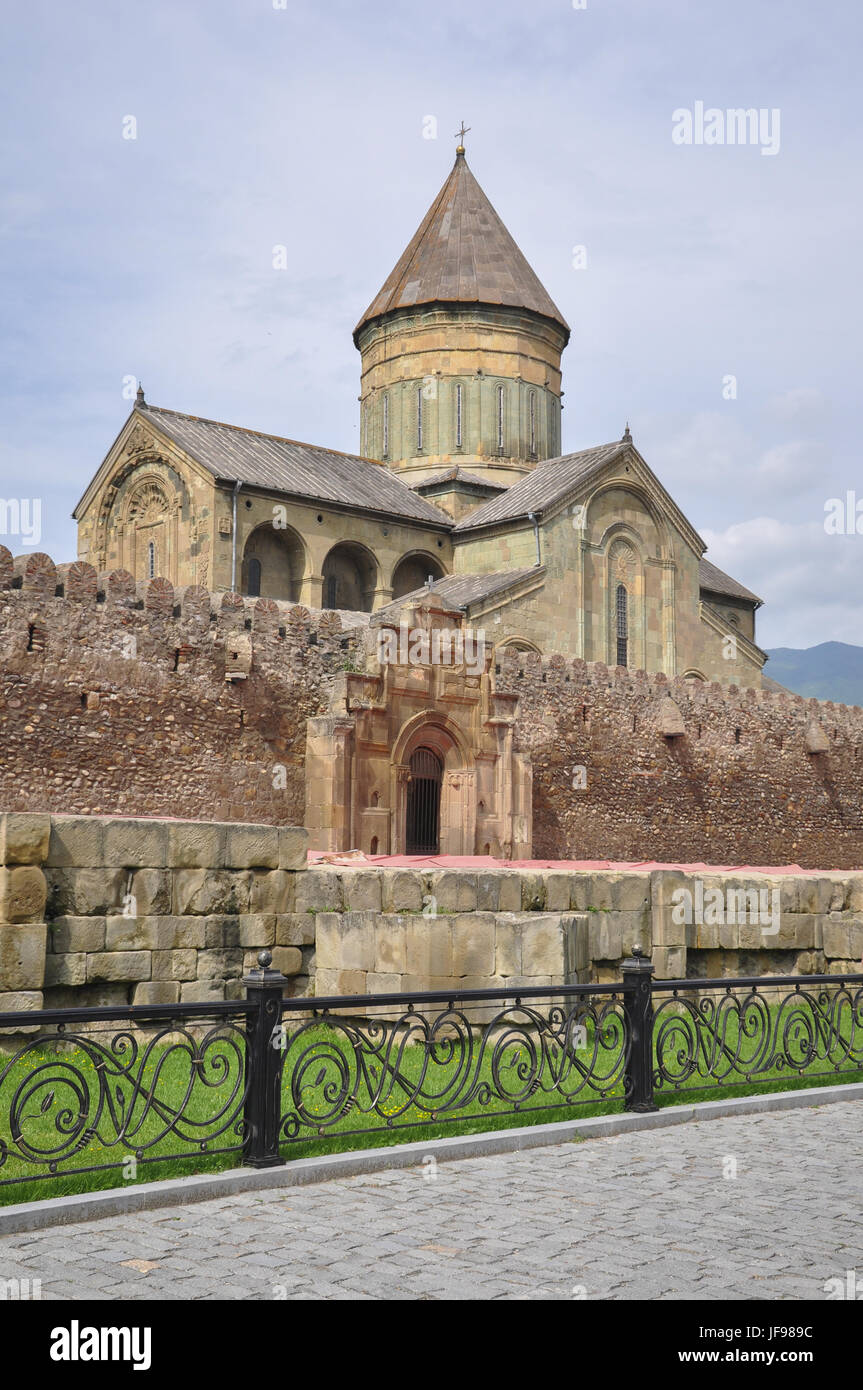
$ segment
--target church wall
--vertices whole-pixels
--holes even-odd
[[[724,660],[721,634],[704,625],[700,616],[700,588],[699,571],[700,559],[672,527],[672,541],[674,548],[674,586],[677,599],[675,614],[676,674],[682,675],[689,671],[699,671],[707,680],[716,680],[760,686],[760,673],[758,668],[742,657],[733,661]]]
[[[699,557],[669,519],[665,536],[638,495],[616,486],[598,493],[582,514],[581,504],[572,504],[540,523],[541,553],[546,576],[541,589],[505,603],[489,601],[497,615],[487,637],[496,643],[506,636],[527,636],[541,651],[617,665],[615,595],[617,583],[624,581],[628,597],[628,667],[677,675],[696,671],[705,679],[761,687],[761,671],[755,655],[741,642],[735,653],[725,639],[737,629],[707,624],[700,614]],[[537,554],[533,525],[519,521],[508,530],[457,539],[454,556],[455,573],[485,573],[533,566]]]
[[[449,536],[419,523],[412,524],[387,518],[338,511],[322,503],[293,501],[280,496],[240,491],[237,509],[237,584],[240,580],[242,559],[249,538],[260,528],[283,522],[300,539],[304,556],[298,601],[313,609],[325,607],[323,571],[327,555],[339,543],[350,542],[364,549],[373,558],[375,572],[373,609],[380,608],[392,598],[392,575],[403,555],[430,555],[447,574],[452,569],[452,544]],[[220,528],[214,568],[213,587],[219,591],[231,588],[231,539],[232,495],[230,490],[220,490],[217,505]]]
[[[536,560],[536,547],[535,534],[531,523],[519,521],[510,524],[506,529],[455,538],[453,558],[453,572],[458,574],[469,573],[483,574],[532,566]]]
[[[726,596],[705,592],[704,601],[724,618],[730,625],[751,641],[755,641],[755,614],[756,610],[753,604]]]
[[[143,433],[137,443],[134,423],[118,449],[115,464],[84,511],[79,514],[78,557],[101,571],[124,567],[139,581],[150,577],[149,546],[152,542],[154,575],[163,575],[175,583],[210,584],[216,488],[191,467],[177,450],[168,447],[142,448]]]

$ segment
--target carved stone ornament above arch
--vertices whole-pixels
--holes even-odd
[[[135,488],[130,491],[126,500],[123,515],[124,523],[135,522],[141,524],[148,524],[167,514],[171,509],[169,498],[164,488],[156,478],[151,476],[142,480]]]
[[[158,453],[158,445],[154,436],[139,422],[134,425],[125,442],[124,452],[130,455],[135,455],[145,452]]]
[[[161,515],[180,514],[185,507],[191,520],[192,513],[190,492],[185,480],[176,466],[160,453],[158,441],[151,439],[147,447],[129,457],[122,457],[119,465],[106,480],[97,502],[92,548],[93,562],[98,570],[106,569],[109,546],[109,532],[112,527],[120,534],[131,524],[140,524],[144,515],[149,512],[151,521]]]
[[[609,564],[613,578],[629,587],[633,584],[639,563],[632,547],[628,540],[618,535],[612,542],[609,548]]]

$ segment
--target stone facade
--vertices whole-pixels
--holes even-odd
[[[78,558],[101,572],[123,568],[137,583],[159,576],[178,586],[199,585],[217,591],[250,590],[250,563],[256,559],[261,567],[261,596],[312,606],[372,611],[412,587],[417,565],[423,583],[428,574],[438,577],[450,571],[452,548],[445,515],[435,527],[409,519],[351,511],[257,487],[248,488],[237,498],[235,533],[233,488],[222,484],[160,426],[160,416],[140,405],[131,414],[75,511],[78,522]],[[336,585],[329,603],[328,579]]]
[[[471,606],[470,617],[475,624],[490,613],[489,639],[499,645],[514,639],[545,655],[552,652],[617,666],[617,589],[623,584],[627,597],[627,666],[634,670],[693,676],[759,688],[764,657],[754,643],[754,605],[726,599],[721,606],[701,600],[699,574],[702,542],[630,442],[600,473],[574,486],[541,513],[536,528],[527,517],[455,533],[454,572],[458,575],[534,567],[536,576],[485,604]]]
[[[461,465],[492,481],[509,487],[541,460],[560,453],[561,372],[560,357],[567,337],[557,325],[523,311],[490,306],[430,306],[377,319],[360,330],[356,341],[361,354],[361,424],[364,454],[394,467],[411,483],[430,478],[446,465]]]

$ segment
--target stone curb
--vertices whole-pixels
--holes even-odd
[[[419,1166],[430,1156],[439,1162],[505,1153],[699,1121],[809,1107],[863,1099],[863,1082],[676,1106],[645,1114],[629,1113],[502,1130],[289,1161],[282,1167],[259,1170],[244,1168],[20,1204],[0,1208],[0,1236],[43,1229],[50,1226],[93,1220],[255,1191],[266,1191],[332,1180],[388,1169]]]

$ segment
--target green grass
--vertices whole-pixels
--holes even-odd
[[[96,1048],[36,1042],[12,1065],[0,1050],[0,1124],[8,1126],[13,1093],[22,1087],[16,1113],[26,1141],[43,1150],[56,1149],[88,1104],[91,1113],[100,1093],[104,1100],[98,1133],[116,1132],[103,1110],[106,1103],[125,1119],[128,1144],[107,1148],[95,1134],[83,1135],[78,1153],[61,1163],[58,1177],[17,1156],[8,1128],[0,1131],[9,1146],[7,1159],[0,1167],[0,1205],[125,1185],[122,1167],[75,1173],[64,1170],[126,1159],[129,1149],[138,1146],[155,1161],[138,1161],[135,1183],[238,1167],[242,1158],[233,1124],[219,1137],[212,1116],[228,1117],[236,1106],[242,1054],[241,1040],[212,1040],[195,1069],[188,1049],[163,1039],[147,1048],[147,1033],[135,1030],[139,1053],[130,1067],[130,1052],[112,1057],[107,1068],[108,1086],[99,1087],[98,1069],[105,1060]],[[428,1068],[426,1048],[408,1040],[389,1056],[389,1067],[363,1053],[369,1069],[355,1090],[360,1102],[346,1113],[338,1113],[339,1063],[355,1076],[357,1057],[343,1028],[333,1029],[316,1019],[288,1039],[285,1075],[296,1073],[300,1052],[305,1053],[300,1093],[309,1118],[321,1125],[323,1134],[303,1127],[298,1138],[281,1145],[285,1160],[309,1156],[619,1112],[623,1110],[623,1081],[614,1076],[602,1097],[585,1086],[568,1105],[552,1091],[552,1071],[566,1065],[558,1047],[547,1054],[539,1076],[540,1088],[527,1094],[529,1044],[519,1039],[504,1054],[497,1078],[512,1099],[509,1104],[498,1097],[488,1046],[478,1071],[479,1081],[491,1085],[495,1093],[485,1104],[478,1094],[455,1107],[450,1121],[444,1108],[420,1107],[409,1099],[427,1065],[427,1089],[439,1094],[451,1086],[462,1098],[466,1088],[456,1086],[459,1076],[476,1076],[476,1057],[462,1072],[457,1054]],[[863,1069],[852,1065],[836,1070],[829,1063],[815,1062],[811,1076],[776,1067],[759,1074],[759,1080],[730,1078],[719,1087],[694,1074],[677,1087],[658,1087],[654,1097],[659,1107],[730,1097],[863,1080]],[[736,1016],[730,1015],[725,1045],[750,1061],[755,1055],[756,1040],[738,1034]],[[177,1158],[178,1136],[164,1132],[173,1112],[180,1110],[189,1157]],[[140,1096],[135,1098],[131,1074],[145,1091],[155,1084],[160,1106],[147,1112]],[[793,1056],[798,1056],[807,1039],[799,1019],[786,1039]],[[593,1055],[595,1028],[588,1021],[586,1048],[574,1054],[581,1061]],[[295,1108],[283,1086],[282,1110],[288,1114]],[[569,1064],[567,1088],[574,1090],[576,1073]],[[610,1070],[609,1055],[599,1052],[601,1069]],[[228,1145],[237,1146],[232,1153],[213,1152]],[[2,1185],[10,1177],[28,1180]],[[771,1005],[772,1023],[780,1005]],[[392,1080],[393,1065],[401,1079]]]

